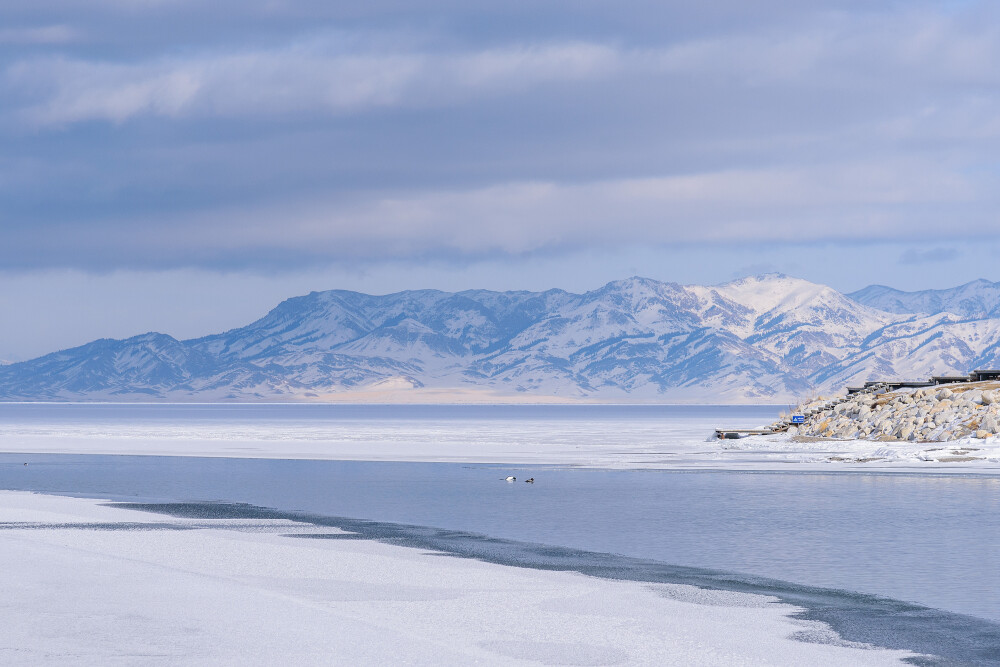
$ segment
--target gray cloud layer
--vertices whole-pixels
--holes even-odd
[[[697,10],[689,3],[543,3],[373,2],[357,8],[305,2],[218,2],[101,0],[81,10],[76,3],[49,0],[0,9],[0,202],[0,267],[280,267],[332,261],[432,257],[493,257],[635,244],[932,241],[1000,235],[996,154],[1000,143],[1000,16],[990,3],[912,3],[811,2],[715,3]]]

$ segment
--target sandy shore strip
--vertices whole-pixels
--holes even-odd
[[[910,653],[846,645],[823,625],[789,618],[795,608],[758,595],[706,591],[687,586],[611,581],[570,573],[509,567],[362,540],[298,539],[289,535],[338,531],[284,520],[191,520],[106,506],[103,501],[0,491],[0,660],[5,664],[477,664],[613,665],[620,664],[735,665],[897,664]]]

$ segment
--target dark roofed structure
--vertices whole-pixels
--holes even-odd
[[[970,382],[970,376],[932,376],[931,380],[935,385],[952,383],[959,382]]]

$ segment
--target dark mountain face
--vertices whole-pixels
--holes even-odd
[[[11,400],[241,400],[264,399],[313,400],[335,393],[392,389],[485,390],[495,393],[608,399],[712,402],[786,401],[817,391],[839,391],[845,384],[885,376],[920,377],[997,364],[1000,353],[1000,318],[997,313],[998,284],[983,281],[931,294],[899,292],[879,287],[866,288],[848,298],[826,287],[779,275],[767,275],[712,287],[684,286],[639,278],[616,281],[588,293],[467,291],[455,293],[421,290],[378,296],[334,290],[287,299],[258,321],[224,333],[183,342],[155,332],[124,340],[104,340],[0,368],[0,398]],[[942,305],[966,308],[957,314]]]

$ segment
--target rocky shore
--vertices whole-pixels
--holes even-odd
[[[976,383],[958,383],[941,386],[876,393],[860,393],[837,399],[817,399],[798,406],[791,414],[805,415],[805,422],[788,428],[788,435],[836,439],[862,439],[876,441],[940,442],[972,438],[985,439],[1000,436],[1000,382],[980,382]],[[782,421],[775,424],[772,428],[785,424],[790,415],[783,415]]]

